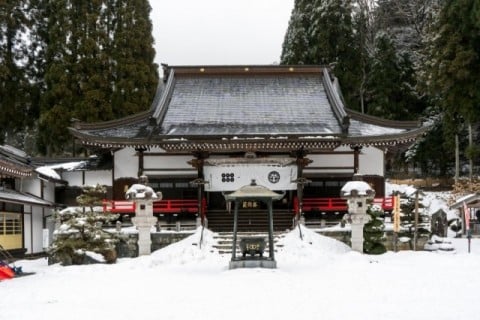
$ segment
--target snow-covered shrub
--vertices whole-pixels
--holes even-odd
[[[84,205],[90,205],[90,208],[79,209],[81,208],[72,209],[68,208],[54,213],[54,217],[58,226],[54,234],[54,240],[49,250],[50,257],[54,262],[59,262],[63,265],[80,264],[95,262],[115,263],[117,256],[115,249],[115,245],[118,240],[116,234],[105,231],[101,227],[106,223],[118,219],[118,215],[107,214],[100,212],[94,210],[93,206],[98,203],[98,196],[102,194],[103,187],[102,186],[84,188],[84,194],[78,197],[76,201]],[[103,261],[98,261],[98,255],[103,256]]]
[[[372,205],[367,209],[367,213],[370,217],[370,221],[364,225],[364,241],[363,248],[365,253],[370,254],[384,254],[387,250],[384,244],[385,239],[385,235],[384,230],[385,229],[384,222],[381,216],[383,212],[381,207],[377,205]]]

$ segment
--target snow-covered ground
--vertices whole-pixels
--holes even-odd
[[[410,319],[480,319],[480,312],[476,308],[479,288],[476,278],[480,268],[480,239],[472,239],[471,254],[467,253],[467,239],[450,239],[456,249],[455,253],[425,252],[391,252],[378,256],[363,255],[352,251],[345,245],[332,239],[319,235],[308,229],[303,229],[303,241],[297,228],[278,241],[283,245],[276,254],[278,269],[242,269],[228,270],[229,255],[220,255],[214,248],[215,241],[213,232],[205,231],[203,245],[199,246],[200,232],[199,228],[192,236],[146,256],[130,259],[121,259],[114,265],[105,264],[63,267],[58,265],[48,266],[45,259],[16,262],[24,271],[36,274],[0,282],[0,320],[129,319],[193,319],[197,320],[254,319]],[[439,205],[434,199],[432,204]]]

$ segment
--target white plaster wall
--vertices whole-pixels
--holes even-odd
[[[82,186],[83,184],[83,175],[82,171],[66,171],[61,173],[61,178],[66,181],[67,181],[69,186]]]
[[[187,162],[195,158],[190,155],[180,155],[158,156],[151,155],[145,154],[144,159],[144,169],[146,175],[164,176],[181,175],[189,175],[196,176],[198,170],[194,168]],[[167,171],[170,169],[174,169],[174,171]]]
[[[67,181],[69,186],[97,185],[96,184],[106,185],[110,186],[112,183],[112,170],[93,170],[91,171],[71,171],[62,172],[61,176],[63,180]],[[85,183],[82,181],[85,180]]]
[[[24,245],[27,250],[26,254],[31,254],[40,253],[44,251],[43,246],[43,217],[51,214],[52,209],[47,208],[43,208],[35,206],[25,206],[25,212],[28,213],[24,215]]]
[[[310,173],[353,173],[354,157],[352,150],[349,146],[342,146],[334,150],[340,152],[345,151],[350,153],[346,154],[311,154],[306,156],[313,162],[307,166],[304,170]],[[374,147],[362,147],[359,157],[359,174],[368,175],[384,175],[384,155],[382,150]],[[339,169],[328,169],[328,167],[349,167],[351,168]],[[324,169],[312,169],[315,167],[321,167]]]
[[[377,148],[373,147],[363,147],[360,154],[359,161],[359,174],[366,175],[377,175],[384,176],[385,170],[384,159],[384,155],[383,151]]]
[[[32,228],[31,229],[32,218],[31,220],[32,216],[31,214],[24,214],[23,217],[23,222],[24,246],[27,250],[26,254],[31,254],[33,249],[31,244],[32,242],[31,232]],[[30,210],[28,206],[24,206],[24,211],[30,213]]]
[[[114,179],[125,177],[130,177],[137,178],[138,164],[138,157],[136,156],[136,152],[134,148],[129,147],[116,151],[114,154],[114,172],[115,176]]]
[[[313,162],[307,166],[316,167],[353,167],[354,158],[353,160],[353,154],[336,154],[338,155],[330,154],[326,154],[316,155],[312,154],[307,156],[307,158],[313,161]]]
[[[17,179],[17,184],[16,189],[22,192],[30,193],[31,194],[40,197],[41,193],[41,180],[32,177],[32,178],[23,179],[22,181],[18,180]]]
[[[96,170],[94,171],[86,171],[85,173],[85,177],[86,185],[98,185],[96,184],[111,186],[112,184],[112,171],[110,170]]]
[[[53,213],[53,209],[45,207],[45,208],[38,206],[24,205],[24,224],[23,228],[24,240],[24,245],[27,250],[27,254],[43,253],[43,221],[45,216],[49,216]],[[42,182],[38,179],[35,177],[25,179],[17,185],[17,189],[23,192],[31,194],[40,197],[41,195]],[[55,184],[51,182],[45,181],[43,183],[43,199],[53,202],[55,201]]]

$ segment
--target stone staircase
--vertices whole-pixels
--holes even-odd
[[[218,250],[219,254],[231,255],[232,251],[233,237],[233,232],[217,232],[214,237],[217,243],[214,247]],[[255,232],[252,231],[248,232],[238,232],[237,235],[237,249],[236,247],[237,256],[241,255],[241,251],[239,246],[239,242],[242,237],[264,237],[266,241],[266,248],[263,256],[266,257],[269,255],[268,240],[268,232]],[[281,245],[277,244],[278,240],[279,240],[285,236],[285,232],[280,232],[276,231],[278,232],[274,232],[274,243],[275,253],[277,248],[281,247]]]
[[[240,210],[238,217],[238,232],[268,232],[268,214],[267,210],[260,210]],[[207,212],[208,226],[209,229],[216,232],[233,232],[233,219],[234,215],[233,211],[230,213],[224,210],[212,210]],[[273,214],[274,231],[284,231],[292,228],[293,222],[293,212],[286,210],[276,210]]]

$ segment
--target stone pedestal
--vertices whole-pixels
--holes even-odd
[[[351,242],[352,250],[362,253],[363,253],[363,244],[364,240],[363,231],[364,225],[369,222],[370,218],[367,214],[352,214],[351,217]]]
[[[154,193],[153,189],[145,185],[139,184],[133,184],[126,193],[126,199],[132,199],[135,203],[135,217],[131,220],[139,232],[138,239],[138,252],[139,256],[144,255],[151,255],[151,229],[157,222],[157,218],[153,216],[153,200],[156,199],[161,200],[161,193]],[[147,181],[146,177],[140,177],[139,180],[145,183]]]
[[[152,245],[151,236],[151,227],[156,224],[158,218],[151,216],[153,217],[138,217],[132,218],[132,222],[136,227],[138,231],[138,252],[139,256],[144,255],[151,255],[151,243]]]

